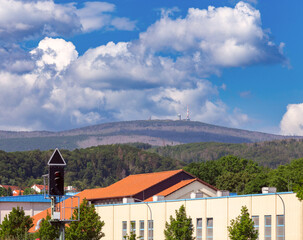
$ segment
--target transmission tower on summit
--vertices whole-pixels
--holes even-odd
[[[187,112],[186,121],[190,121],[190,114],[188,104],[187,106]]]

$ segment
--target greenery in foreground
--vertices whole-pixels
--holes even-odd
[[[170,216],[170,218],[169,222],[166,222],[165,227],[164,233],[165,237],[165,240],[181,240],[179,239],[186,240],[194,240],[193,233],[193,228],[192,219],[189,217],[187,217],[184,205],[183,205],[179,208],[180,209],[175,211],[176,217]]]
[[[231,240],[254,240],[258,239],[258,230],[255,229],[253,220],[251,219],[246,206],[242,206],[241,213],[236,219],[232,219],[229,226],[228,227],[229,236]]]

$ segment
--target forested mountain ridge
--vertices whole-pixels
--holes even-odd
[[[26,132],[20,132],[0,131],[0,149],[7,151],[25,151],[38,149],[43,150],[53,149],[57,147],[72,150],[78,148],[84,148],[92,146],[122,143],[140,142],[147,143],[156,146],[177,145],[186,143],[203,142],[243,143],[247,143],[265,141],[269,141],[277,139],[286,139],[295,137],[277,135],[231,128],[217,126],[200,122],[192,121],[154,120],[140,120],[134,121],[107,123],[59,132],[40,131]]]
[[[303,139],[283,139],[285,140],[264,141],[266,142],[246,143],[237,144],[227,143],[207,143],[209,142],[184,144],[176,146],[169,146],[153,148],[148,151],[157,153],[162,156],[178,159],[187,163],[214,160],[218,159],[224,156],[232,155],[256,161],[261,165],[273,168],[290,162],[291,160],[303,157]]]
[[[65,150],[60,151],[67,164],[65,178],[65,184],[75,186],[80,190],[95,187],[102,187],[107,186],[131,174],[143,173],[179,169],[185,165],[182,162],[168,158],[133,147],[126,145],[108,145],[106,146],[92,147],[84,149],[77,149],[73,151]],[[0,178],[0,184],[7,185],[16,185],[24,188],[36,183],[42,183],[42,175],[48,173],[47,163],[54,150],[45,151],[35,150],[34,151],[18,152],[14,152],[8,153],[0,150],[0,167],[1,171]]]

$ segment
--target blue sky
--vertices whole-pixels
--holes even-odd
[[[303,129],[302,42],[303,2],[298,0],[289,1],[277,0],[187,0],[151,1],[129,0],[100,2],[79,1],[17,0],[0,0],[0,130],[49,130],[58,131],[106,122],[148,119],[176,119],[179,112],[185,119],[187,104],[190,110],[191,119],[217,125],[280,134],[303,135]]]

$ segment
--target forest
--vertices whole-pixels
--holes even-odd
[[[294,159],[285,164],[281,164],[274,168],[260,163],[251,159],[238,156],[230,155],[223,156],[213,160],[194,159],[185,161],[177,160],[167,156],[161,156],[156,153],[147,152],[151,150],[149,144],[143,144],[138,143],[129,145],[110,145],[86,148],[87,149],[63,150],[60,151],[67,164],[65,171],[65,186],[71,185],[74,186],[79,190],[98,187],[105,187],[131,174],[145,173],[170,170],[183,168],[186,171],[222,190],[228,190],[240,194],[260,193],[263,186],[270,186],[277,187],[277,191],[291,191],[297,186],[302,184],[303,176],[303,158]],[[1,171],[0,180],[0,184],[7,185],[14,185],[24,189],[34,184],[42,184],[42,175],[48,172],[47,163],[54,150],[43,151],[35,150],[36,151],[14,152],[8,153],[0,150],[0,167]]]

